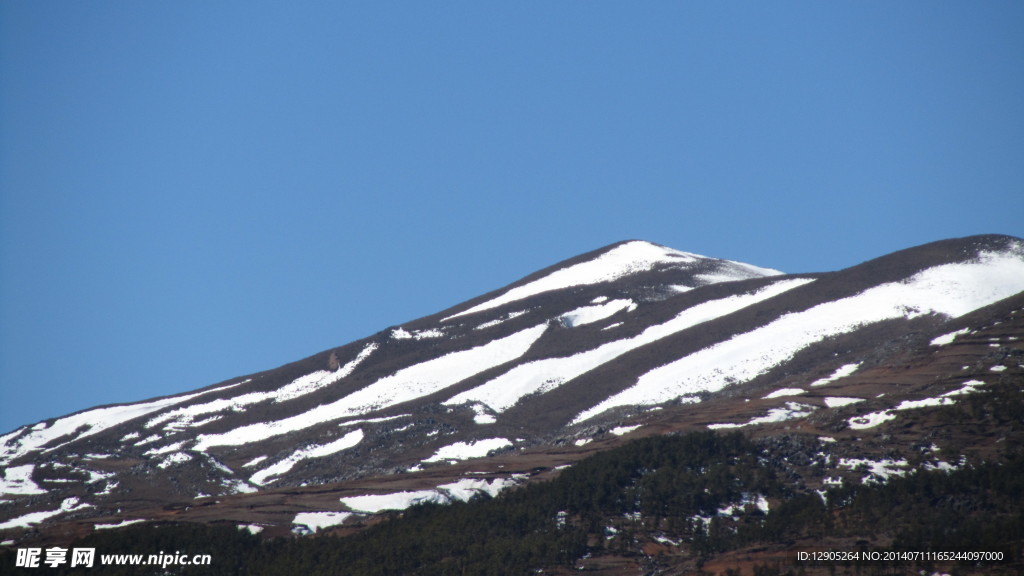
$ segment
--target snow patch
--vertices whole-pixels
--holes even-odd
[[[266,455],[257,457],[242,465],[242,468],[248,468],[253,467],[257,465],[268,458]]]
[[[406,491],[387,494],[344,497],[340,499],[343,504],[352,510],[365,513],[375,513],[385,510],[403,510],[417,504],[432,502],[439,503],[446,503],[443,495],[437,491],[432,490]]]
[[[951,397],[976,392],[979,385],[984,385],[984,381],[972,380],[964,383],[962,388],[948,392],[938,397],[918,400],[905,400],[895,407],[888,409],[850,418],[848,422],[851,429],[864,429],[874,427],[885,422],[896,418],[895,411],[900,411],[924,408],[928,407],[952,405],[957,401]]]
[[[34,512],[20,516],[4,522],[0,523],[0,530],[14,528],[26,528],[32,525],[41,523],[50,518],[59,515],[80,510],[94,506],[86,503],[80,503],[78,498],[72,497],[62,501],[59,509],[51,511],[46,511]]]
[[[475,327],[474,330],[480,330],[499,325],[509,320],[516,318],[525,314],[529,311],[525,310],[522,310],[520,311],[511,312],[499,318],[481,324]]]
[[[482,494],[492,497],[496,496],[507,487],[517,484],[523,478],[521,476],[508,479],[498,478],[490,480],[465,478],[452,483],[439,486],[438,489],[444,493],[453,501],[467,501],[476,496]]]
[[[955,404],[955,400],[947,397],[940,397],[938,398],[930,398],[918,400],[905,400],[893,409],[898,411],[924,408],[926,407],[943,406]]]
[[[32,495],[45,494],[47,491],[39,487],[31,478],[34,468],[33,463],[19,466],[12,467],[0,470],[3,476],[0,480],[0,495]]]
[[[496,418],[493,414],[489,413],[485,405],[478,403],[471,406],[475,413],[474,420],[475,424],[492,424],[497,422]]]
[[[860,363],[855,363],[851,364],[847,364],[840,367],[830,376],[815,381],[810,384],[811,387],[820,387],[836,381],[852,374],[859,368]]]
[[[157,434],[154,434],[134,444],[137,448],[161,440],[163,437]]]
[[[98,530],[115,529],[141,523],[147,521],[144,519],[134,519],[132,520],[124,520],[118,523],[114,524],[95,524],[93,529]]]
[[[160,455],[178,451],[182,448],[184,442],[178,442],[159,448],[154,448],[149,450],[144,453],[144,455]]]
[[[903,459],[898,460],[888,459],[884,459],[877,461],[873,461],[868,459],[842,458],[838,465],[841,467],[847,467],[854,471],[866,469],[868,473],[861,481],[866,484],[879,483],[885,483],[891,476],[903,476],[908,472],[904,469],[908,466],[907,460]]]
[[[396,340],[411,339],[419,340],[437,338],[445,337],[444,331],[435,328],[417,331],[411,333],[403,328],[400,327],[392,330],[391,337]]]
[[[783,388],[767,395],[762,398],[765,399],[771,399],[781,397],[800,395],[806,393],[805,389],[797,388]]]
[[[640,428],[642,425],[635,425],[633,426],[622,426],[611,429],[610,433],[617,436],[622,436],[630,433]]]
[[[655,541],[665,545],[674,546],[679,546],[681,543],[681,541],[676,541],[669,538],[664,535],[656,535],[654,537]]]
[[[600,321],[610,317],[624,310],[628,312],[637,309],[637,304],[631,300],[627,299],[617,299],[600,304],[578,308],[561,316],[560,319],[563,325],[567,327],[575,327]]]
[[[985,382],[978,380],[970,380],[965,382],[963,386],[959,389],[945,393],[942,397],[949,397],[978,392],[977,387],[985,385]]]
[[[301,512],[296,515],[292,522],[293,525],[304,526],[313,532],[319,531],[320,529],[340,525],[348,518],[354,515],[350,512]],[[258,528],[262,531],[262,526]]]
[[[721,517],[734,517],[743,513],[752,505],[765,514],[769,513],[770,507],[768,501],[763,495],[754,496],[748,493],[744,493],[740,502],[725,506],[717,510],[717,515]]]
[[[363,440],[364,434],[361,429],[357,429],[334,441],[324,444],[310,446],[296,451],[282,460],[253,474],[250,478],[251,483],[257,485],[264,485],[269,478],[282,475],[289,471],[299,462],[306,459],[317,458],[331,455],[355,446]]]
[[[414,338],[412,334],[400,327],[392,330],[390,336],[392,339],[399,340],[409,339]]]
[[[895,419],[897,416],[887,409],[883,411],[870,413],[848,419],[848,424],[851,429],[858,430],[872,428],[877,426],[885,422]]]
[[[927,471],[942,471],[949,473],[959,470],[961,467],[957,465],[954,465],[944,461],[938,461],[934,462],[925,462],[922,467]]]
[[[852,397],[827,397],[823,400],[827,407],[832,408],[840,407],[865,401],[865,399]]]
[[[445,446],[436,451],[434,455],[422,461],[426,463],[445,461],[456,461],[487,456],[491,451],[506,448],[514,444],[506,438],[492,438],[475,441],[470,443],[460,442]]]
[[[770,409],[766,415],[754,418],[745,423],[740,424],[730,423],[711,424],[707,426],[710,429],[729,429],[769,423],[775,423],[805,417],[816,409],[812,406],[795,402],[787,402],[785,408],[776,408]]]
[[[233,493],[254,493],[258,491],[258,488],[241,479],[231,479],[224,482],[223,485],[228,492]]]
[[[103,491],[98,492],[94,495],[99,496],[103,496],[112,494],[114,489],[118,487],[120,484],[116,481],[112,481],[105,486]]]
[[[192,460],[193,456],[190,454],[182,452],[176,452],[171,454],[158,463],[156,467],[163,469],[173,466],[179,465]]]
[[[385,417],[348,420],[337,423],[338,427],[348,427],[361,424],[376,423],[385,422],[399,419],[409,417],[411,414],[398,414],[400,415]],[[403,429],[396,429],[392,431],[399,431]]]
[[[404,510],[414,505],[426,503],[447,504],[456,501],[467,501],[479,494],[485,494],[492,497],[509,487],[517,484],[524,479],[527,475],[515,475],[510,478],[498,478],[490,480],[478,479],[461,479],[453,483],[441,485],[434,489],[401,492],[386,494],[345,497],[340,499],[343,504],[352,510],[364,513],[375,513],[385,510]]]
[[[970,328],[966,328],[939,336],[930,341],[930,346],[945,346],[951,344],[958,336],[966,334],[970,332]]]

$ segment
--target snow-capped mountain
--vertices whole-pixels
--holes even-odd
[[[266,372],[245,376],[183,394],[131,404],[99,407],[25,426],[0,437],[0,535],[28,539],[28,530],[71,525],[74,533],[156,519],[223,520],[280,530],[310,530],[419,501],[451,501],[482,492],[491,494],[615,444],[626,434],[653,434],[692,428],[803,426],[836,436],[866,433],[899,419],[904,410],[953,403],[986,383],[977,373],[1003,378],[1024,374],[1024,240],[1004,236],[980,236],[938,242],[898,252],[836,272],[788,275],[776,270],[683,252],[642,241],[621,242],[562,262],[479,298]]]

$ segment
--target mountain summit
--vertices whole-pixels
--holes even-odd
[[[505,287],[453,307],[275,369],[237,378],[188,393],[130,404],[99,407],[29,425],[0,436],[0,529],[14,541],[33,538],[31,530],[70,525],[78,535],[100,526],[170,518],[204,522],[226,520],[279,532],[307,531],[422,501],[448,501],[497,492],[616,444],[626,435],[648,435],[690,429],[801,427],[834,436],[884,425],[914,407],[950,403],[986,383],[973,374],[1018,375],[1024,347],[1024,240],[992,235],[946,240],[901,251],[836,272],[790,275],[768,268],[696,255],[641,241],[622,242],[561,262]],[[952,354],[957,344],[999,324],[1003,328],[984,346]]]

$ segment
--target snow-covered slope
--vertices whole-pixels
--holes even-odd
[[[698,414],[702,403],[715,406],[718,427],[767,425],[839,409],[853,427],[887,421],[919,399],[891,393],[892,407],[850,391],[830,392],[911,348],[929,350],[947,346],[973,329],[960,322],[984,322],[987,307],[1024,300],[1024,241],[1002,235],[944,241],[899,252],[837,272],[792,276],[771,269],[695,255],[640,241],[623,242],[563,262],[472,301],[267,372],[242,377],[194,392],[133,404],[95,408],[23,427],[0,437],[0,525],[12,530],[37,524],[95,518],[111,524],[139,519],[165,504],[276,488],[357,483],[368,477],[423,478],[417,490],[395,489],[391,498],[367,487],[336,500],[335,510],[297,510],[318,527],[391,502],[464,500],[477,490],[489,493],[523,480],[521,472],[486,467],[486,456],[562,446],[586,446],[592,439],[635,431],[661,410],[672,421]],[[477,461],[490,480],[465,476]],[[124,509],[129,498],[136,510],[130,519]]]
[[[486,301],[447,317],[444,321],[466,315],[488,310],[541,293],[581,286],[606,283],[641,272],[657,269],[672,269],[683,270],[694,268],[699,264],[708,262],[708,258],[694,254],[671,249],[642,241],[630,241],[618,245],[589,260],[559,268],[535,280],[517,285]],[[720,261],[720,265],[712,272],[695,275],[693,284],[705,284],[781,274],[779,271],[730,261]]]
[[[728,385],[748,381],[778,366],[811,345],[874,323],[900,318],[911,319],[931,314],[953,319],[1016,294],[1024,289],[1024,260],[1019,246],[1004,252],[981,252],[975,261],[952,263],[928,268],[902,281],[882,284],[848,297],[823,303],[802,311],[786,314],[759,328],[740,334],[660,367],[641,376],[636,384],[580,414],[574,422],[586,420],[616,406],[660,404],[677,398],[692,400],[699,392],[715,392]]]

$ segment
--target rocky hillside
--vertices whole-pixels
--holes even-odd
[[[951,427],[935,409],[964,403],[998,382],[1020,382],[1024,375],[1024,241],[1003,235],[945,240],[895,253],[839,271],[800,275],[687,253],[640,241],[623,242],[562,262],[479,298],[266,372],[245,376],[180,395],[131,404],[99,407],[23,427],[0,437],[0,540],[10,547],[57,541],[136,523],[171,520],[242,525],[267,536],[358,529],[381,513],[423,502],[453,502],[558,475],[564,467],[635,438],[698,430],[739,431],[777,448],[794,462],[784,473],[795,490],[812,491],[843,483],[882,482],[918,469],[953,469],[992,458],[1011,432],[979,425]]]

